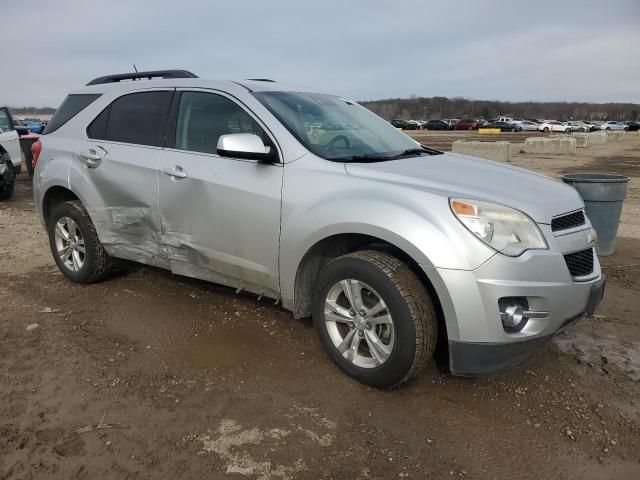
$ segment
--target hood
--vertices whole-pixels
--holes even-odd
[[[456,197],[481,200],[502,204],[523,211],[538,223],[549,224],[553,216],[576,210],[584,207],[583,201],[575,189],[558,181],[532,171],[502,163],[459,154],[445,153],[440,155],[424,156],[372,163],[346,163],[346,169],[349,174],[358,177],[403,185],[448,197]]]

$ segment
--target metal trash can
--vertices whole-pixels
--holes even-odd
[[[39,139],[39,135],[29,134],[30,135],[20,136],[20,144],[22,152],[24,157],[29,178],[32,178],[34,173],[32,164],[33,154],[31,148],[34,143]]]
[[[615,249],[615,243],[623,202],[626,196],[629,177],[623,175],[599,173],[577,173],[562,175],[562,181],[574,187],[585,201],[585,211],[597,233],[598,237],[597,253],[602,256],[612,255]]]

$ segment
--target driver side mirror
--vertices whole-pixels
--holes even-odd
[[[235,134],[226,134],[219,137],[217,145],[217,152],[220,156],[233,158],[257,160],[261,162],[270,163],[275,161],[277,157],[275,151],[272,151],[271,147],[264,145],[262,139],[258,136],[254,134],[244,133],[239,133]]]

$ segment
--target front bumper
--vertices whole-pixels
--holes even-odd
[[[450,368],[453,373],[459,375],[482,375],[504,370],[522,361],[535,349],[572,323],[586,314],[593,314],[602,297],[604,282],[598,260],[595,256],[593,272],[586,277],[572,278],[563,255],[556,250],[527,251],[519,257],[513,258],[497,254],[474,271],[424,267],[438,295],[444,316],[449,344]],[[519,332],[506,331],[501,322],[499,300],[513,297],[526,299],[530,311],[547,313],[541,318],[530,318]]]
[[[583,311],[576,315],[565,320],[554,334],[536,337],[532,339],[508,343],[480,343],[449,341],[449,352],[451,373],[460,376],[479,376],[503,372],[522,362],[535,350],[585,315],[593,315],[604,294],[605,279],[603,278],[591,285],[588,301]]]

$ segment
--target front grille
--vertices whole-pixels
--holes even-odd
[[[590,248],[585,250],[563,255],[564,256],[567,266],[570,272],[573,277],[580,277],[588,275],[593,272],[594,265],[593,250]]]
[[[583,211],[579,211],[558,217],[552,219],[551,223],[551,227],[552,231],[556,231],[563,230],[580,226],[585,224],[585,217]]]

